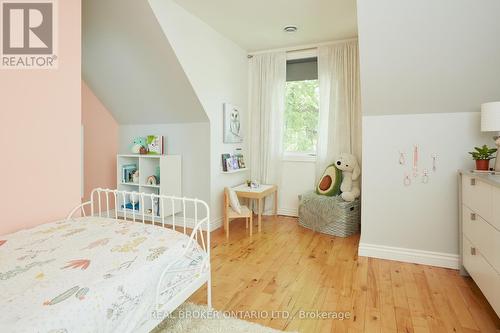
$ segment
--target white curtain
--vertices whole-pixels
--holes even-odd
[[[250,60],[250,93],[249,108],[251,116],[250,126],[251,140],[250,144],[251,174],[252,180],[256,180],[263,184],[275,184],[279,186],[282,160],[282,141],[283,119],[285,104],[286,64],[286,52],[277,52],[252,56]],[[267,198],[265,204],[264,213],[271,213],[274,198]]]
[[[356,40],[344,43],[318,47],[318,75],[320,90],[320,101],[319,128],[317,150],[316,177],[317,181],[327,165],[331,164],[340,153],[350,153],[355,155],[361,165],[361,111],[358,44]]]

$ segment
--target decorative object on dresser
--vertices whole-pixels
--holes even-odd
[[[500,132],[500,102],[491,102],[489,103],[485,103],[481,105],[481,132]],[[498,135],[493,138],[497,147],[497,151],[494,170],[500,171],[500,158],[499,154],[500,144],[500,136]]]
[[[125,191],[132,191],[141,192],[149,194],[182,197],[182,190],[181,181],[182,177],[181,166],[181,156],[177,155],[117,155],[118,190]],[[119,198],[118,212],[121,217],[124,213],[124,210],[139,210],[146,213],[150,219],[160,217],[161,213],[154,198],[146,197],[145,202],[140,202],[132,204],[130,198]],[[165,206],[164,216],[169,216],[176,212],[180,211],[180,207],[169,205]],[[135,183],[132,178],[132,173],[137,174]]]
[[[489,169],[489,161],[494,158],[496,158],[492,156],[497,152],[497,148],[490,148],[486,145],[481,146],[483,147],[474,147],[474,151],[469,153],[475,161],[476,165],[476,170],[483,171],[488,171]]]
[[[469,274],[479,287],[497,314],[500,315],[500,208],[500,176],[486,173],[459,172],[459,189],[460,230],[461,272]]]

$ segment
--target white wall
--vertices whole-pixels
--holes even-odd
[[[495,42],[500,32],[500,22],[497,17],[500,10],[500,2],[493,0],[477,2],[465,0],[442,1],[424,0],[402,1],[392,0],[358,0],[358,20],[360,51],[362,105],[363,109],[363,154],[362,229],[360,255],[374,256],[453,267],[457,265],[458,241],[458,215],[456,172],[459,168],[473,169],[473,164],[467,153],[475,145],[486,143],[493,144],[489,136],[480,133],[478,112],[482,102],[500,100],[500,44]],[[419,144],[422,150],[421,161],[429,167],[430,153],[439,154],[438,169],[427,185],[415,184],[409,187],[403,187],[402,171],[398,164],[398,150],[403,149],[409,153],[413,144]]]
[[[133,125],[122,125],[119,129],[119,152],[123,154],[130,154],[130,147],[134,137],[154,134],[163,135],[165,139],[166,154],[182,155],[182,186],[183,196],[197,198],[210,202],[210,173],[208,168],[210,155],[210,148],[209,144],[210,132],[209,123],[184,123],[182,124]]]
[[[305,161],[284,161],[282,165],[282,173],[279,192],[278,203],[278,213],[281,215],[294,216],[298,216],[298,196],[307,192],[315,189],[315,162]]]
[[[478,111],[479,105],[484,102],[498,100],[500,96],[500,45],[497,41],[500,34],[500,1],[496,0],[471,1],[467,0],[377,0],[357,0],[363,106],[363,112],[370,115],[381,114],[406,114],[447,112],[471,112]]]
[[[491,142],[491,138],[479,131],[480,113],[437,113],[432,114],[365,116],[363,120],[363,170],[362,231],[361,248],[376,245],[429,251],[439,253],[458,254],[458,222],[457,169],[471,169],[475,166],[467,153],[474,145]],[[406,173],[412,173],[412,150],[415,144],[419,146],[419,177],[410,177],[412,184],[406,187],[403,180]],[[399,165],[399,151],[406,152],[406,166]],[[424,169],[429,169],[429,180],[427,184],[422,184],[422,173]],[[438,155],[436,172],[432,172],[432,154]]]
[[[210,121],[210,178],[212,219],[217,223],[222,215],[222,196],[224,187],[236,185],[244,182],[249,176],[248,172],[233,174],[221,174],[221,153],[232,153],[236,147],[242,147],[247,151],[247,136],[243,145],[223,144],[223,103],[228,102],[240,107],[243,121],[247,124],[248,62],[246,52],[238,46],[218,33],[199,19],[186,11],[171,0],[150,0],[151,6],[167,38],[172,46]],[[243,135],[249,133],[245,127]]]

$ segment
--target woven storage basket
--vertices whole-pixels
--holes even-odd
[[[330,197],[316,194],[315,192],[309,192],[299,196],[299,224],[304,227],[311,229],[318,232],[341,237],[347,237],[359,232],[360,228],[360,200],[358,199],[352,202],[346,202],[340,196]]]

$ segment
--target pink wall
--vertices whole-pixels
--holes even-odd
[[[81,0],[58,1],[59,25],[58,70],[34,70],[0,69],[0,140],[3,145],[0,160],[0,211],[0,234],[9,233],[20,229],[63,218],[80,202],[80,180],[81,79]]]
[[[83,80],[82,83],[82,123],[84,127],[84,200],[88,201],[91,190],[97,187],[116,189],[116,155],[118,151],[118,124],[110,113],[93,93]]]

